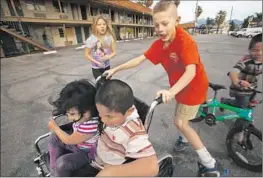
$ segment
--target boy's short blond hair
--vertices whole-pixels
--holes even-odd
[[[176,15],[174,16],[177,17],[177,8],[180,2],[181,1],[176,0],[174,3],[174,1],[163,0],[159,1],[154,7],[153,10],[153,14],[155,14],[161,12],[167,11],[169,8],[173,8],[174,12],[172,12]]]

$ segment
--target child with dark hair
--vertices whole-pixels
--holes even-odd
[[[91,162],[95,158],[97,143],[99,135],[98,129],[99,125],[98,113],[96,109],[95,102],[95,97],[96,91],[95,87],[85,80],[78,80],[80,81],[75,81],[68,84],[63,88],[58,99],[52,103],[55,107],[57,113],[60,114],[67,115],[68,119],[73,122],[73,133],[70,134],[63,131],[56,123],[52,118],[49,122],[48,125],[49,130],[54,132],[50,137],[48,147],[49,145],[50,161],[50,168],[51,176],[58,176],[67,177],[71,176],[72,172],[80,168],[84,165]]]
[[[94,161],[99,168],[97,176],[154,176],[158,174],[158,161],[153,147],[148,139],[148,135],[139,117],[137,110],[134,105],[134,98],[132,89],[129,85],[119,80],[110,80],[105,82],[105,84],[100,87],[96,94],[95,101],[101,119],[104,124],[104,129],[99,139],[97,149],[97,155]],[[126,162],[130,159],[135,160],[131,162]],[[144,168],[147,164],[147,169]]]
[[[230,87],[230,96],[235,98],[234,100],[230,99],[222,98],[222,102],[237,106],[243,108],[247,108],[249,104],[250,99],[252,96],[253,92],[250,88],[254,89],[257,88],[258,80],[259,75],[262,74],[262,34],[258,34],[252,38],[248,48],[249,52],[249,54],[244,56],[240,61],[238,61],[229,74],[232,83]]]

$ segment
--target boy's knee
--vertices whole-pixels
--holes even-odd
[[[184,129],[184,128],[189,126],[189,124],[188,120],[184,120],[176,118],[175,118],[174,122],[177,128],[180,130]]]

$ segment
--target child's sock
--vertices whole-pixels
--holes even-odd
[[[205,167],[210,168],[214,168],[215,166],[216,161],[210,154],[207,150],[206,147],[201,148],[203,149],[196,150],[197,153],[199,157],[201,164],[203,164]]]
[[[179,136],[182,137],[182,142],[187,143],[188,143],[188,141],[185,137],[181,132],[179,132]]]

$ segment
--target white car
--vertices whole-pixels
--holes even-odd
[[[262,28],[261,28],[255,27],[257,28],[244,28],[239,31],[238,31],[233,35],[239,38],[240,37],[252,37],[260,33],[262,33]]]
[[[239,38],[245,36],[243,35],[247,32],[248,28],[244,28],[239,31],[237,31],[233,34],[234,36]]]
[[[244,37],[251,38],[258,34],[261,34],[262,32],[262,28],[261,30],[251,31],[244,34]]]

